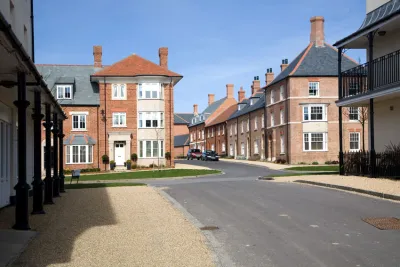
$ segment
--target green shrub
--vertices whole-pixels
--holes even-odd
[[[154,168],[159,167],[155,164],[153,163],[149,165],[149,168],[153,168],[154,166]]]
[[[83,169],[80,169],[81,173],[99,172],[100,172],[100,168],[87,168]],[[66,169],[65,171],[64,169],[64,174],[71,174],[72,172],[72,170]]]
[[[137,169],[137,165],[135,164],[134,164],[130,167],[133,169]]]
[[[313,164],[311,165],[318,165],[319,163],[315,161],[311,163]]]
[[[106,154],[102,156],[102,162],[104,163],[108,163],[109,161],[109,159],[108,154],[107,156]]]
[[[279,159],[275,160],[275,163],[281,164],[285,164],[286,162],[286,160],[284,159]]]
[[[171,158],[171,153],[170,152],[166,152],[165,155],[166,160],[170,160]]]
[[[131,156],[131,160],[134,162],[137,162],[138,158],[137,154],[135,153],[134,152]]]
[[[131,164],[133,162],[131,160],[127,160],[126,163],[127,164]]]
[[[302,165],[306,165],[306,162],[300,162],[297,164]]]

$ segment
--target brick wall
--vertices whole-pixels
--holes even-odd
[[[264,115],[264,109],[260,109],[250,113],[250,123],[251,133],[250,131],[251,137],[251,144],[250,144],[252,147],[250,157],[259,157],[263,160],[265,156],[264,151],[264,129],[262,126],[262,118]],[[255,141],[257,142],[258,146],[258,153],[255,152]],[[255,128],[255,121],[257,121],[257,128]]]
[[[189,134],[189,129],[187,125],[185,124],[174,124],[173,128],[174,126],[173,132],[174,130],[174,136],[185,135],[185,134]]]
[[[205,126],[203,122],[202,124],[197,125],[189,128],[189,132],[190,136],[189,135],[190,144],[190,148],[206,149],[206,132],[204,132],[204,138],[203,140],[202,131],[205,130]],[[190,139],[192,135],[193,137],[194,135],[194,139]],[[200,136],[199,134],[200,131]]]
[[[237,122],[236,117],[235,119],[229,120],[228,120],[226,124],[227,146],[227,152],[229,156],[235,156],[236,156],[236,152],[235,151],[237,147],[237,132],[235,132],[236,126],[237,128]],[[232,144],[232,148],[233,152],[232,155],[231,155],[230,148]],[[232,135],[231,132],[231,126],[232,128]]]
[[[164,90],[165,112],[165,152],[170,152],[171,154],[171,160],[166,164],[172,167],[174,166],[174,160],[173,160],[175,156],[174,145],[174,126],[173,122],[174,118],[174,100],[173,102],[174,89],[172,85],[168,84],[164,84]]]
[[[211,150],[213,145],[214,145],[214,150],[220,155],[224,155],[228,152],[227,148],[228,149],[226,137],[226,123],[224,122],[219,124],[207,127],[206,128],[205,132],[206,136],[206,149],[207,149]],[[222,150],[222,145],[225,144],[225,151]],[[212,129],[214,134],[212,137],[211,135]],[[210,135],[208,135],[208,132],[210,132]]]

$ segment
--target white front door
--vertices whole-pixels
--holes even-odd
[[[115,145],[115,159],[116,165],[121,165],[123,166],[125,162],[125,144],[120,142],[116,142]]]
[[[10,197],[10,170],[11,160],[10,162],[11,156],[11,126],[10,124],[0,120],[0,208],[8,205]]]

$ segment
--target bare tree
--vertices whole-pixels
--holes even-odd
[[[362,150],[365,151],[365,127],[366,123],[368,120],[368,108],[366,107],[358,107],[358,117],[357,121],[361,124],[362,130]],[[344,108],[343,111],[343,115],[345,115],[348,119],[352,119],[350,117],[350,112],[349,108]]]

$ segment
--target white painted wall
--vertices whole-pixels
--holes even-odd
[[[138,129],[138,136],[137,134],[138,140],[164,140],[165,138],[165,130],[163,129]]]
[[[376,35],[374,41],[374,59],[383,56],[400,49],[400,27],[399,29],[388,31],[387,32],[385,36],[382,36]]]
[[[374,10],[384,4],[390,1],[391,0],[366,0],[366,13],[368,13]]]
[[[165,101],[163,100],[152,100],[142,99],[138,99],[137,104],[138,105],[137,108],[138,112],[149,111],[158,111],[163,112],[165,109]]]
[[[379,102],[375,102],[374,107],[375,117],[375,149],[377,152],[381,152],[385,150],[385,146],[391,143],[396,144],[400,143],[400,106],[400,98],[396,98],[388,100]]]
[[[24,49],[31,58],[32,56],[32,43],[31,16],[31,0],[0,0],[0,11],[5,18],[11,26],[13,31],[23,45]],[[13,2],[14,8],[10,8],[12,4]]]
[[[328,132],[328,122],[314,122],[310,121],[312,122],[303,122],[303,132],[305,133],[309,132],[318,133],[323,133]]]

